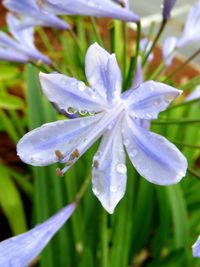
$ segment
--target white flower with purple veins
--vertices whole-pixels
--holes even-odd
[[[126,1],[125,3],[127,8],[123,8],[120,3],[116,3],[110,0],[48,0],[4,0],[3,2],[5,7],[14,12],[28,16],[29,16],[29,20],[27,20],[27,26],[41,25],[59,28],[64,28],[64,29],[70,26],[60,19],[55,15],[77,15],[88,16],[105,17],[127,21],[138,22],[139,17],[129,10]],[[121,0],[120,2],[124,2],[126,0]]]
[[[174,37],[169,37],[165,40],[163,48],[163,58],[166,59],[172,52],[172,56],[167,60],[167,65],[170,65],[175,54],[175,49],[179,49],[184,47],[192,42],[200,41],[200,0],[198,0],[191,9],[187,18],[183,32],[181,37],[180,38]]]
[[[127,176],[127,170],[125,162],[125,147],[132,163],[142,177],[153,183],[161,185],[168,185],[178,183],[186,173],[187,161],[179,150],[165,138],[142,127],[142,122],[156,119],[159,113],[164,110],[174,99],[180,95],[181,91],[162,83],[151,81],[142,83],[136,88],[132,88],[121,95],[122,76],[114,54],[110,54],[95,43],[88,48],[85,62],[86,70],[86,75],[91,88],[76,79],[59,74],[40,74],[40,79],[43,91],[49,101],[54,103],[62,110],[91,114],[89,116],[80,118],[49,123],[26,134],[19,142],[17,146],[18,155],[26,163],[37,166],[45,166],[59,161],[66,164],[65,168],[59,173],[64,174],[78,159],[99,137],[103,136],[98,150],[93,159],[92,175],[93,191],[108,212],[113,213],[115,207],[123,196],[125,192]]]
[[[35,226],[34,228],[27,232],[0,242],[0,267],[27,267],[41,252],[51,239],[56,233],[64,224],[69,218],[75,210],[76,205],[77,204],[73,203],[66,206],[53,216],[44,222]]]
[[[26,62],[31,60],[34,61],[42,61],[48,64],[52,63],[51,62],[50,59],[38,51],[34,44],[34,32],[33,28],[27,28],[23,29],[21,27],[24,23],[26,19],[27,18],[19,18],[13,14],[9,13],[7,15],[7,22],[9,29],[10,33],[14,36],[13,37],[1,31],[0,34],[0,60],[19,62]]]
[[[192,247],[193,255],[193,257],[200,258],[200,236],[199,236],[196,242]]]
[[[48,1],[44,0],[4,0],[3,3],[5,7],[9,10],[13,12],[16,12],[24,16],[27,16],[25,25],[23,23],[23,27],[31,27],[36,25],[40,25],[44,26],[53,27],[60,29],[65,29],[69,28],[69,25],[55,15],[59,14],[59,10],[55,7],[48,3]]]

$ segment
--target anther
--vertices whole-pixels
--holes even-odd
[[[79,157],[80,155],[79,151],[76,149],[71,153],[69,160],[69,161],[73,161],[74,159]]]
[[[93,161],[93,166],[96,168],[98,168],[99,164],[100,163],[96,160]]]
[[[56,149],[55,154],[58,158],[59,160],[63,160],[64,158],[63,153],[62,155],[61,151],[57,150]]]
[[[58,177],[62,177],[63,175],[63,173],[60,168],[57,168],[56,170],[56,174]]]

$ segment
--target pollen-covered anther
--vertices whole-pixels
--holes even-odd
[[[98,168],[99,164],[100,163],[96,160],[94,160],[93,163],[93,167]]]
[[[57,150],[56,149],[55,154],[59,160],[63,160],[64,159],[64,155],[60,152],[62,151]]]
[[[62,151],[56,150],[55,153],[56,157],[57,156],[59,160],[63,160],[64,159],[64,155],[60,152]]]
[[[79,149],[75,149],[71,154],[69,160],[69,161],[73,161],[74,159],[79,157],[80,155],[79,151],[77,150]]]
[[[56,169],[56,174],[58,177],[62,177],[63,175],[63,173],[61,169],[59,168]]]

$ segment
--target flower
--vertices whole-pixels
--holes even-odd
[[[200,258],[200,235],[197,240],[193,246],[192,245],[193,257],[197,257]]]
[[[27,27],[31,27],[36,25],[40,25],[44,26],[53,27],[60,29],[65,29],[69,28],[69,25],[65,22],[57,17],[56,15],[59,14],[59,10],[57,10],[55,6],[48,3],[48,1],[44,0],[19,0],[21,1],[15,0],[4,0],[3,3],[6,8],[11,11],[16,12],[24,16],[26,16],[26,21],[27,22],[20,26]]]
[[[22,26],[26,18],[19,18],[13,14],[9,13],[7,15],[7,22],[9,27],[9,31],[10,31],[14,38],[3,32],[0,32],[0,58],[1,60],[18,62],[26,62],[30,60],[38,61],[42,61],[48,64],[52,63],[51,62],[49,58],[40,53],[34,44],[33,28],[27,28],[19,30],[21,24]]]
[[[192,42],[199,41],[200,39],[200,30],[199,32],[200,24],[200,0],[198,0],[193,6],[190,11],[181,37],[179,38],[173,37],[169,37],[165,40],[163,48],[163,58],[166,59],[167,55],[168,57],[170,53],[172,53],[171,57],[167,60],[167,65],[170,65],[172,61],[175,54],[175,48],[180,49],[178,48],[182,48],[188,44]]]
[[[171,17],[170,16],[171,11],[176,3],[176,0],[163,0],[163,17],[166,21],[167,20]]]
[[[19,267],[17,266],[23,267],[27,267],[41,252],[55,234],[63,225],[69,218],[72,214],[75,209],[76,205],[73,203],[66,206],[53,216],[44,222],[35,226],[34,228],[27,232],[0,242],[0,266],[7,267]]]
[[[54,15],[79,15],[86,16],[107,17],[127,21],[137,22],[140,18],[127,8],[123,8],[121,5],[114,2],[110,0],[75,0],[57,0],[56,2],[53,0],[24,0],[20,1],[16,0],[4,0],[4,5],[10,10],[16,12],[20,14],[27,15],[32,18],[32,25],[36,25],[51,26],[59,28],[67,28],[68,25]]]
[[[164,137],[149,131],[142,125],[141,121],[149,121],[157,118],[158,114],[165,109],[174,99],[180,95],[181,91],[162,83],[148,81],[121,94],[122,76],[114,54],[110,54],[95,43],[89,47],[85,58],[86,76],[92,88],[73,78],[60,74],[40,74],[40,79],[43,91],[47,98],[62,110],[77,112],[81,114],[90,114],[90,116],[69,120],[64,120],[46,124],[26,134],[19,142],[17,146],[18,155],[26,163],[37,166],[45,166],[59,161],[67,165],[57,173],[62,174],[68,170],[78,159],[99,137],[103,136],[98,150],[93,159],[92,177],[93,191],[108,212],[113,213],[115,207],[125,193],[127,175],[126,172],[124,144],[132,163],[139,173],[152,183],[163,185],[175,184],[180,181],[185,174],[187,167],[187,161],[180,151]]]
[[[198,99],[200,99],[200,86],[197,86],[190,94],[185,97],[185,101],[190,101]]]

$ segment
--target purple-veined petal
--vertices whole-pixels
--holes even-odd
[[[112,102],[119,101],[121,92],[122,84],[122,77],[120,69],[117,62],[115,54],[111,54],[109,58],[107,64],[107,78],[108,82],[107,93],[107,99],[109,104],[115,104]]]
[[[87,79],[93,88],[95,88],[101,96],[105,99],[107,98],[108,104],[110,100],[111,101],[118,100],[121,90],[121,81],[122,83],[121,73],[115,57],[114,55],[110,55],[109,53],[96,43],[95,43],[89,47],[85,59],[85,68]]]
[[[21,51],[20,44],[17,42],[7,34],[1,31],[0,32],[0,46],[2,46],[4,48],[8,48],[12,49],[16,51]]]
[[[8,13],[7,16],[7,21],[9,28],[10,31],[15,38],[19,44],[18,46],[20,51],[28,56],[30,60],[40,61],[38,60],[40,60],[48,64],[52,63],[51,62],[50,59],[38,51],[34,44],[34,29],[31,27],[27,27],[27,28],[22,26],[26,20],[27,17],[21,16],[22,17],[18,17],[12,13]]]
[[[176,3],[176,0],[163,0],[163,18],[167,20],[170,18],[171,11]]]
[[[136,124],[133,119],[127,116],[127,120],[125,121],[124,134],[124,143],[126,147],[129,157],[132,163],[140,175],[149,181],[156,184],[161,185],[169,185],[178,183],[181,179],[185,176],[187,168],[187,160],[174,144],[170,143],[167,139],[155,133],[150,132]]]
[[[200,258],[200,235],[197,240],[193,246],[192,245],[192,249],[193,257],[198,258]]]
[[[69,218],[72,214],[76,206],[74,202],[61,210],[56,214],[44,222],[40,224],[35,226],[34,228],[27,232],[14,237],[8,239],[0,243],[0,266],[5,267],[27,267],[41,252],[55,234],[63,225]]]
[[[199,32],[200,24],[200,1],[197,1],[193,6],[190,11],[187,19],[185,25],[183,33],[177,44],[178,47],[182,47],[190,43],[190,42],[199,41],[200,39],[200,30]]]
[[[109,213],[113,213],[116,206],[121,199],[125,193],[127,176],[126,173],[127,171],[125,163],[125,153],[122,140],[121,125],[121,119],[119,119],[115,126],[107,130],[103,137],[99,148],[93,159],[92,179],[93,187],[93,191],[104,207]]]
[[[15,52],[14,50],[6,48],[7,49],[2,49],[0,44],[0,60],[7,61],[23,63],[28,61],[28,57],[18,52]]]
[[[80,112],[82,111],[93,112],[98,112],[103,110],[107,107],[104,103],[104,99],[99,95],[97,90],[89,88],[82,82],[70,77],[60,74],[54,73],[50,74],[40,73],[40,80],[43,91],[49,101],[54,103],[62,110],[68,111],[72,109],[76,110]]]
[[[139,57],[138,55],[136,68],[132,84],[133,89],[134,88],[138,87],[142,82],[143,84],[144,79],[143,78],[142,60],[140,56]]]
[[[73,15],[92,16],[101,17],[105,17],[127,21],[138,22],[139,18],[138,16],[131,11],[126,8],[121,7],[120,5],[110,0],[88,0],[90,1],[84,0],[57,0],[56,5],[60,7],[59,8],[63,10],[63,14]],[[54,0],[48,0],[48,2],[54,4]]]
[[[185,97],[185,101],[191,101],[199,98],[200,99],[200,86],[197,86],[189,95]],[[200,100],[198,101],[200,102]]]
[[[45,4],[44,9],[42,8],[42,4],[40,7],[35,0],[19,0],[21,1],[15,0],[4,0],[3,2],[4,6],[10,10],[10,11],[15,12],[29,17],[26,21],[27,24],[22,25],[23,27],[27,26],[28,27],[32,26],[41,25],[49,27],[54,27],[60,29],[65,29],[69,28],[69,25],[62,20],[57,17],[53,14],[50,13],[45,10],[46,6]]]
[[[177,45],[178,39],[175,37],[169,37],[165,39],[163,46],[163,52],[162,50],[163,55],[163,59],[166,59],[166,63],[167,66],[171,65],[172,62],[175,54],[175,49]],[[168,60],[167,58],[168,57],[169,57]],[[171,52],[173,52],[174,50],[174,53]],[[171,53],[171,57],[170,55]]]
[[[95,126],[99,120],[103,117],[104,114],[99,114],[90,117],[80,118],[69,120],[59,121],[45,124],[42,126],[33,130],[22,137],[22,138],[17,145],[17,152],[22,161],[29,164],[36,166],[44,166],[60,161],[55,152],[59,150],[64,157],[69,154],[70,154],[78,147],[79,143],[84,142],[85,138],[90,135],[91,131]]]
[[[76,148],[80,155],[80,156],[93,144],[94,144],[99,137],[104,134],[105,131],[112,128],[116,120],[121,113],[124,109],[124,106],[122,105],[117,106],[117,107],[110,111],[102,113],[102,117],[90,131],[90,133],[86,136],[85,137],[82,142],[80,142],[78,146],[74,148],[75,150]],[[68,162],[70,161],[70,154],[68,154],[63,161]],[[64,173],[72,166],[70,165],[71,166],[66,166],[62,171],[62,173]],[[74,164],[78,159],[78,157],[76,157],[73,161]]]
[[[126,102],[128,111],[131,116],[134,117],[142,119],[156,119],[158,115],[160,112],[165,110],[172,101],[180,95],[182,91],[176,89],[163,83],[156,82],[152,81],[149,81],[142,83],[139,87],[129,90],[123,94],[123,98]]]

